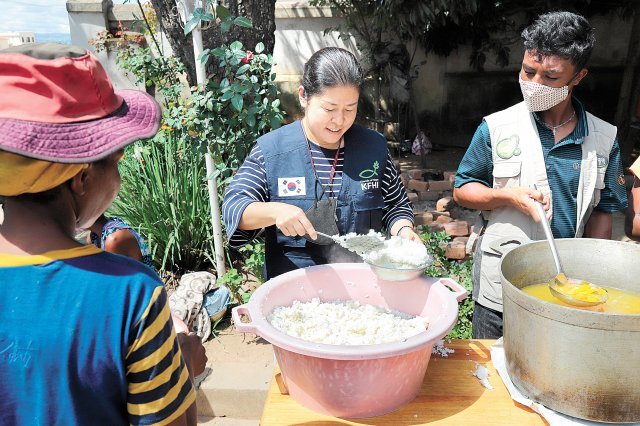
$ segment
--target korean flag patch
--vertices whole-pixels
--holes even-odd
[[[291,178],[278,178],[278,196],[286,197],[293,196],[297,196],[306,195],[306,190],[305,177],[293,177]]]

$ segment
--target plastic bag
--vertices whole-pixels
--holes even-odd
[[[422,130],[420,130],[413,141],[411,149],[412,154],[416,155],[429,154],[432,148],[432,144],[430,140]]]

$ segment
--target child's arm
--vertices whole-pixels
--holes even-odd
[[[110,234],[105,241],[105,249],[106,251],[130,257],[138,261],[142,261],[142,254],[139,247],[138,242],[134,235],[126,229],[121,229]]]

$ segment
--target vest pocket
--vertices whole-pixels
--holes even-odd
[[[604,169],[598,169],[596,179],[595,188],[601,190],[605,188],[605,182],[606,168],[602,168]]]
[[[522,165],[521,161],[514,162],[512,161],[506,162],[501,161],[501,162],[494,163],[493,171],[494,181],[494,188],[503,188],[516,187],[520,186],[521,167]]]
[[[514,237],[504,236],[500,234],[485,233],[482,238],[480,249],[482,253],[480,269],[480,283],[479,296],[495,304],[502,304],[502,286],[500,270],[500,266],[504,255],[514,248],[522,244],[521,239]]]
[[[269,201],[274,202],[280,202],[298,207],[305,211],[313,204],[314,199],[307,195],[308,196],[297,197],[299,196],[291,197],[282,197],[272,196]],[[285,236],[277,227],[275,230],[277,244],[287,247],[301,248],[306,246],[307,240],[301,236]]]
[[[300,236],[285,236],[280,230],[276,230],[277,236],[277,243],[286,247],[290,247],[301,248],[306,246],[307,241],[304,237]]]
[[[382,220],[384,204],[384,200],[381,194],[365,194],[354,199],[355,221],[355,232],[359,234],[367,234],[371,228],[375,231],[380,231],[382,227]]]
[[[483,297],[491,302],[498,304],[502,304],[502,287],[500,279],[500,264],[502,260],[502,256],[489,252],[482,251],[482,259],[480,271],[480,283],[479,296]]]
[[[601,192],[605,187],[605,182],[606,168],[602,168],[597,170],[593,197],[591,205],[595,207],[598,205],[601,198]]]

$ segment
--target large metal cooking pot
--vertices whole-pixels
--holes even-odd
[[[640,422],[640,315],[609,314],[575,309],[545,302],[520,291],[523,286],[544,282],[556,274],[547,241],[539,241],[517,247],[505,255],[501,264],[504,311],[504,346],[509,374],[514,384],[532,399],[556,411],[579,418],[604,422]],[[616,241],[589,239],[559,239],[557,243],[559,255],[568,276],[584,279],[599,285],[613,287],[638,293],[640,289],[640,246]]]

